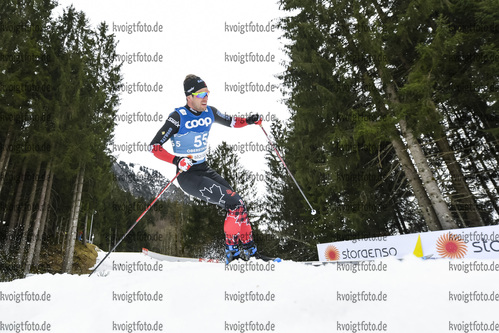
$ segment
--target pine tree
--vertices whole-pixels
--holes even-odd
[[[16,263],[21,266],[28,248],[28,255],[24,266],[25,274],[37,263],[47,229],[57,235],[65,222],[69,231],[64,242],[68,247],[65,260],[65,271],[70,271],[75,235],[78,226],[80,210],[84,200],[101,202],[109,193],[111,161],[110,153],[107,147],[112,137],[115,115],[118,104],[118,90],[121,79],[120,66],[114,63],[116,42],[104,23],[92,30],[84,14],[69,6],[58,19],[50,18],[55,4],[52,0],[4,1],[0,7],[3,20],[0,35],[0,93],[2,98],[0,104],[1,127],[0,184],[1,216],[10,222],[7,229],[0,231],[0,237],[5,238],[2,248],[6,254],[17,253]],[[54,221],[51,208],[57,211],[58,221]],[[85,186],[88,182],[94,186]]]
[[[68,96],[66,108],[71,116],[68,122],[65,141],[66,154],[71,160],[61,162],[66,165],[73,164],[72,168],[78,172],[75,178],[75,190],[72,203],[72,212],[70,216],[71,226],[67,241],[63,270],[70,273],[74,246],[76,239],[77,230],[85,180],[85,174],[90,171],[94,181],[98,179],[103,181],[97,181],[101,186],[92,188],[105,193],[105,184],[109,185],[101,175],[109,174],[103,170],[109,170],[111,166],[111,160],[106,153],[106,148],[112,138],[112,133],[118,100],[117,95],[121,78],[119,71],[120,66],[114,64],[116,42],[113,36],[107,34],[107,25],[101,24],[95,32],[88,27],[88,22],[84,14],[71,7],[62,16],[59,25],[61,30],[65,31],[71,37],[64,40],[64,50],[68,64],[72,70],[69,74],[74,77],[76,98]]]
[[[347,21],[344,16],[337,18],[337,13],[347,9],[345,4],[325,5],[309,2],[300,2],[301,12],[283,21],[286,37],[294,41],[287,47],[291,62],[282,78],[285,86],[289,89],[288,105],[292,113],[288,137],[283,142],[289,166],[294,172],[319,213],[316,217],[303,216],[304,209],[290,208],[296,220],[301,213],[302,220],[292,226],[305,230],[300,233],[309,238],[305,243],[311,256],[317,241],[339,240],[389,234],[398,230],[407,230],[405,226],[401,227],[396,212],[402,211],[400,204],[396,199],[408,197],[404,182],[396,177],[399,166],[393,166],[394,154],[389,144],[392,140],[389,135],[400,140],[394,121],[375,108],[379,105],[385,105],[382,96],[376,92],[376,81],[369,76],[370,64],[356,53],[350,27],[341,23]],[[360,125],[376,122],[383,128],[377,134]],[[408,225],[419,225],[420,218],[409,211]],[[386,189],[401,191],[395,195]],[[299,4],[290,4],[290,8]]]
[[[445,78],[465,78],[443,72],[446,67],[458,70],[468,67],[462,56],[452,57],[455,49],[467,47],[462,34],[449,33],[447,18],[456,19],[456,11],[487,21],[490,25],[497,17],[492,10],[497,6],[487,1],[477,5],[468,1],[457,4],[434,1],[359,1],[352,4],[342,1],[281,1],[285,10],[298,10],[298,14],[284,19],[282,25],[286,37],[292,41],[287,47],[291,60],[282,78],[289,92],[288,104],[292,112],[288,148],[295,149],[302,164],[297,171],[310,169],[314,157],[324,153],[327,169],[326,176],[336,169],[348,176],[349,170],[359,170],[361,178],[369,176],[369,162],[378,156],[378,177],[385,182],[397,179],[393,172],[402,169],[411,186],[429,230],[434,230],[485,224],[477,202],[477,191],[472,192],[465,178],[472,179],[463,168],[457,167],[461,157],[450,145],[443,110],[454,103],[447,97],[463,95],[457,84],[446,84]],[[392,196],[388,203],[386,232],[391,232],[390,222],[402,232],[410,225],[419,226],[419,218],[409,223],[408,216],[417,216],[409,212],[400,215],[402,207],[410,207]],[[336,184],[337,201],[350,205],[355,203],[356,196],[349,198],[343,194],[348,185],[334,180],[316,183],[326,193],[333,193],[324,184]],[[489,31],[485,34],[468,34],[469,40],[480,48],[484,40],[489,40],[487,52],[494,52],[493,42],[497,35]],[[464,75],[470,79],[488,74],[475,62],[473,70]],[[395,187],[375,185],[373,198],[383,198],[386,189]],[[490,92],[490,86],[496,76],[489,75],[487,85],[480,90]],[[357,213],[360,224],[370,224],[368,217]],[[385,169],[388,164],[398,160],[398,165],[389,173]],[[345,214],[348,224],[337,223],[340,228],[352,224],[353,218]],[[406,194],[406,186],[395,186]],[[492,61],[483,66],[498,66]],[[463,125],[464,131],[468,131],[471,125]],[[362,154],[372,155],[363,161]],[[331,147],[330,142],[345,149]],[[490,151],[494,152],[494,145],[488,144]],[[494,184],[490,170],[488,178]],[[368,184],[358,184],[357,190]],[[317,138],[315,146],[309,142]],[[341,166],[342,157],[348,158]],[[460,30],[459,23],[453,29]],[[304,158],[307,153],[313,158]],[[358,223],[354,230],[360,230]],[[323,136],[318,129],[326,132]]]
[[[308,208],[295,184],[289,176],[281,160],[274,151],[269,151],[266,155],[268,170],[266,174],[266,194],[264,200],[264,208],[259,222],[263,231],[261,237],[264,241],[258,243],[261,248],[268,253],[288,259],[301,260],[313,259],[315,255],[315,247],[314,240],[321,237],[317,229],[313,231],[315,220],[309,218]],[[295,160],[290,158],[289,151],[283,143],[289,140],[287,130],[281,121],[276,121],[271,124],[270,136],[273,143],[290,169],[292,173],[298,171],[294,166]],[[304,190],[312,201],[315,207],[319,210],[318,216],[321,221],[325,218],[323,214],[324,210],[316,206],[314,201],[307,189],[310,184],[299,183],[304,186]]]

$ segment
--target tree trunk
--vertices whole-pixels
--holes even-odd
[[[443,229],[437,215],[421,181],[408,153],[400,137],[392,138],[392,143],[403,170],[412,188],[429,230],[434,231]]]
[[[109,248],[108,252],[110,252],[112,248],[112,244],[111,246],[112,240],[112,229],[110,226],[109,231]]]
[[[496,202],[497,198],[491,191],[486,178],[484,175],[486,173],[487,169],[479,158],[470,157],[469,159],[471,168],[472,168],[474,177],[476,177],[480,183],[481,186],[488,195],[490,203],[498,215],[499,213],[499,208]],[[474,142],[467,131],[463,131],[463,134],[470,146],[470,154],[479,157],[479,153],[474,149],[472,143]],[[478,162],[481,162],[481,172],[479,169]],[[488,213],[492,216],[493,214],[492,212]]]
[[[499,193],[499,184],[496,179],[497,177],[491,172],[496,172],[496,170],[492,171],[491,171],[489,167],[487,167],[487,164],[479,150],[473,148],[477,157],[474,161],[477,161],[481,167],[484,173],[486,173],[488,178],[496,192],[497,193]]]
[[[396,226],[399,231],[400,235],[409,233],[408,232],[408,231],[401,216],[401,215],[398,210],[397,207],[394,207],[394,215],[393,217],[397,224]]]
[[[417,172],[421,179],[422,183],[431,202],[440,223],[442,229],[451,229],[458,228],[446,203],[430,168],[428,162],[420,145],[412,131],[407,125],[405,119],[401,119],[399,123],[402,134],[406,141],[409,149],[416,165]],[[393,82],[386,82],[386,89],[389,101],[396,105],[400,104]]]
[[[402,133],[407,142],[409,150],[411,153],[424,186],[431,201],[441,225],[443,229],[454,229],[459,227],[456,224],[439,188],[434,176],[429,166],[425,155],[419,143],[414,136],[411,129],[408,128],[405,120],[400,120],[399,124],[400,124]]]
[[[27,162],[25,161],[20,175],[16,192],[16,196],[14,201],[14,205],[12,211],[12,215],[11,215],[7,234],[4,246],[4,252],[9,255],[11,243],[14,237],[15,230],[19,223],[18,219],[20,210],[20,203],[27,167]]]
[[[83,245],[87,246],[86,245],[87,229],[88,216],[88,204],[86,210],[84,226],[83,231],[83,235],[82,237]]]
[[[63,218],[61,216],[56,222],[56,226],[55,235],[57,238],[57,244],[61,243],[60,242],[61,235],[62,231]]]
[[[475,199],[466,182],[461,169],[451,148],[446,135],[440,139],[436,141],[438,147],[442,153],[442,156],[451,175],[453,186],[457,193],[455,200],[455,205],[459,213],[464,213],[466,225],[471,227],[484,226],[484,223],[479,213]]]
[[[3,152],[1,158],[4,158],[2,170],[1,168],[0,172],[0,194],[3,187],[7,173],[9,163],[11,155],[11,153],[9,150],[6,155],[8,156],[3,156]]]
[[[34,267],[38,267],[39,263],[39,259],[42,245],[43,237],[45,230],[46,223],[48,218],[48,213],[50,205],[51,199],[51,192],[53,182],[54,173],[52,169],[50,173],[50,178],[48,186],[48,191],[44,206],[41,224],[35,249],[35,253],[34,257],[33,262]]]
[[[70,220],[70,227],[68,235],[68,240],[64,257],[62,271],[64,273],[72,273],[72,268],[77,227],[80,208],[81,203],[82,191],[84,179],[85,168],[83,166],[80,170],[76,179],[78,185],[77,186],[75,201],[73,203],[73,213],[72,220]]]
[[[12,122],[7,133],[2,153],[0,157],[0,194],[3,187],[4,182],[11,154],[11,150],[10,147],[12,139],[13,133],[12,135],[13,130],[14,122]]]
[[[473,149],[473,140],[469,135],[468,131],[462,131],[461,135],[458,130],[460,128],[454,124],[452,119],[449,115],[444,106],[443,108],[446,113],[446,117],[451,127],[455,137],[461,142],[466,141],[469,146],[461,146],[466,149],[469,149],[470,153],[469,152],[470,157],[468,159],[470,168],[472,169],[470,176],[474,177],[477,185],[481,186],[486,193],[489,198],[489,201],[496,213],[499,214],[499,208],[496,203],[497,197],[491,193],[490,188],[487,184],[487,180],[485,178],[479,170],[476,161],[477,159],[471,156],[477,152]],[[463,123],[461,115],[453,112],[458,115],[458,118],[462,124]],[[487,212],[489,216],[493,216],[494,212]]]
[[[66,223],[63,218],[61,221],[61,227],[65,228],[63,229],[61,228],[62,237],[61,252],[62,254],[65,250],[65,244],[67,244],[67,240],[69,232],[70,224],[70,219],[68,219]]]
[[[51,171],[51,162],[49,162],[45,172],[44,183],[43,181],[42,190],[40,196],[38,208],[36,216],[33,227],[32,235],[29,247],[24,273],[25,275],[29,273],[31,268],[39,231],[41,223],[42,214],[44,209],[47,190]]]
[[[412,188],[417,201],[429,230],[434,231],[443,229],[431,201],[428,197],[426,190],[410,157],[404,144],[399,135],[391,137],[391,142],[404,172]],[[374,84],[368,74],[364,75],[365,84],[368,86],[373,86]],[[377,102],[377,108],[384,114],[388,114],[385,105]],[[391,97],[393,101],[397,102],[394,91],[390,91],[393,93]],[[367,73],[367,69],[363,67],[364,73]]]
[[[392,136],[391,141],[406,177],[409,181],[428,228],[432,231],[441,230],[442,228],[442,224],[439,219],[425,189],[416,169],[413,164],[405,146],[399,136]],[[361,69],[366,86],[373,86],[375,85],[371,78],[367,69],[363,63],[359,63],[358,65]],[[397,104],[398,104],[398,100],[395,94],[395,90],[391,83],[386,83],[389,100]],[[385,104],[378,101],[375,104],[382,114],[388,114]],[[346,37],[353,50],[355,48],[355,44],[352,39],[351,35],[347,34]],[[385,77],[383,68],[379,67],[378,70],[381,78]],[[347,29],[347,23],[342,26]]]
[[[38,184],[38,179],[40,171],[41,165],[41,160],[39,160],[35,174],[32,191],[31,192],[28,206],[25,213],[26,214],[25,218],[24,227],[17,259],[17,265],[21,266],[24,254],[24,252],[27,240],[28,233],[30,225],[32,211]]]
[[[490,181],[493,186],[494,182],[493,179],[487,171],[486,165],[480,155],[478,151],[477,152],[474,148],[470,148],[475,152],[475,155],[479,157],[471,160],[475,175],[477,175],[481,182],[482,186],[485,190],[489,198],[492,205],[498,214],[499,212],[499,208],[497,204],[496,205],[497,196],[491,192],[491,186],[486,182]],[[499,193],[499,190],[496,185],[496,193]],[[485,173],[488,179],[484,178]],[[481,169],[480,171],[479,166]]]
[[[70,241],[70,236],[72,228],[72,222],[75,214],[75,210],[76,206],[75,203],[77,199],[77,194],[78,184],[80,173],[81,170],[79,170],[76,176],[73,191],[72,201],[70,214],[67,225],[62,226],[65,228],[61,228],[61,233],[63,229],[63,241],[61,251],[64,251],[65,248],[64,245],[69,243]],[[65,256],[64,259],[64,263],[66,259],[66,257]]]

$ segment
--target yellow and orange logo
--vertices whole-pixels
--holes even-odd
[[[338,249],[334,246],[332,245],[330,245],[326,248],[325,253],[325,257],[327,261],[335,261],[340,259],[340,253]]]
[[[436,245],[437,251],[441,257],[445,258],[458,259],[464,258],[466,254],[468,249],[466,244],[459,235],[454,235],[450,233],[447,233],[440,236],[437,241]]]

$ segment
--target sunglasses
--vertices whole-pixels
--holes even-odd
[[[198,93],[192,93],[192,95],[198,98],[203,98],[209,95],[209,92],[200,92]]]

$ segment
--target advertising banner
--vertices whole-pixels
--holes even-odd
[[[402,258],[412,254],[418,257],[435,259],[439,258],[458,259],[486,259],[499,258],[499,225],[482,227],[455,229],[402,235],[377,237],[346,241],[318,244],[317,246],[319,261],[358,261],[379,259],[389,257]]]

